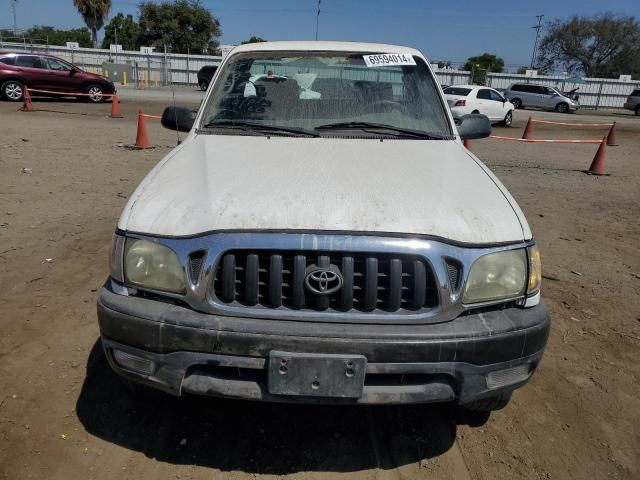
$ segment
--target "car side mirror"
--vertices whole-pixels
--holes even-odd
[[[460,117],[457,126],[458,133],[461,139],[465,140],[485,138],[491,135],[492,130],[490,120],[486,115],[480,114],[467,114]]]
[[[193,126],[197,112],[189,108],[168,106],[165,109],[162,115],[161,122],[162,126],[168,129],[184,132],[189,132]]]

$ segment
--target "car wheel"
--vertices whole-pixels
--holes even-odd
[[[478,412],[489,412],[502,409],[507,405],[511,398],[512,392],[507,392],[491,397],[478,400],[465,404],[459,406],[464,410]]]
[[[518,109],[522,108],[522,102],[520,99],[516,98],[509,101],[514,105],[514,106],[517,110]]]
[[[474,110],[470,113],[475,114],[479,114],[479,111],[478,110]]]
[[[509,111],[504,118],[504,119],[501,123],[502,125],[506,127],[510,127],[512,123],[513,118],[512,111]]]
[[[99,103],[104,101],[104,93],[103,88],[99,85],[89,85],[84,91],[89,95],[85,98],[94,103]]]
[[[18,102],[23,100],[24,91],[24,87],[22,83],[16,80],[8,80],[1,85],[0,92],[3,97],[10,101]]]
[[[201,80],[199,85],[201,90],[204,91],[206,91],[208,87],[209,84],[210,83],[205,80]]]
[[[636,105],[635,114],[636,116],[640,116],[640,105],[638,105],[637,107]]]
[[[561,102],[556,105],[555,110],[559,113],[566,113],[569,111],[569,107],[567,103]]]

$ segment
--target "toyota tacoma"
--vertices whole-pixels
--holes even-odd
[[[475,114],[454,120],[427,60],[418,50],[394,45],[334,42],[267,42],[236,47],[222,62],[198,111],[172,106],[163,111],[163,126],[188,133],[182,142],[152,169],[130,198],[113,237],[110,275],[99,295],[98,314],[102,344],[111,367],[129,381],[180,396],[185,393],[264,401],[358,404],[451,402],[467,409],[489,411],[505,406],[514,390],[526,383],[539,365],[549,332],[550,316],[540,297],[541,269],[539,252],[523,213],[504,186],[481,161],[463,146],[463,140],[488,136],[492,129],[486,116]]]

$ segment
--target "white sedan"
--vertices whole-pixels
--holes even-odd
[[[482,86],[472,85],[457,85],[447,87],[443,90],[445,97],[454,117],[458,118],[464,115],[472,113],[478,113],[486,115],[492,123],[500,123],[507,127],[511,125],[513,118],[514,105],[498,92],[496,90]]]

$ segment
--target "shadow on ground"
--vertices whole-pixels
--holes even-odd
[[[451,407],[418,405],[374,407],[362,406],[328,406],[273,404],[188,396],[177,398],[159,392],[135,397],[108,365],[98,340],[89,355],[85,380],[77,402],[78,417],[88,432],[102,439],[168,463],[204,466],[226,471],[236,470],[256,474],[284,474],[302,471],[349,472],[375,468],[389,469],[442,455],[452,446],[458,424],[482,425],[488,419],[487,414],[464,419]]]

